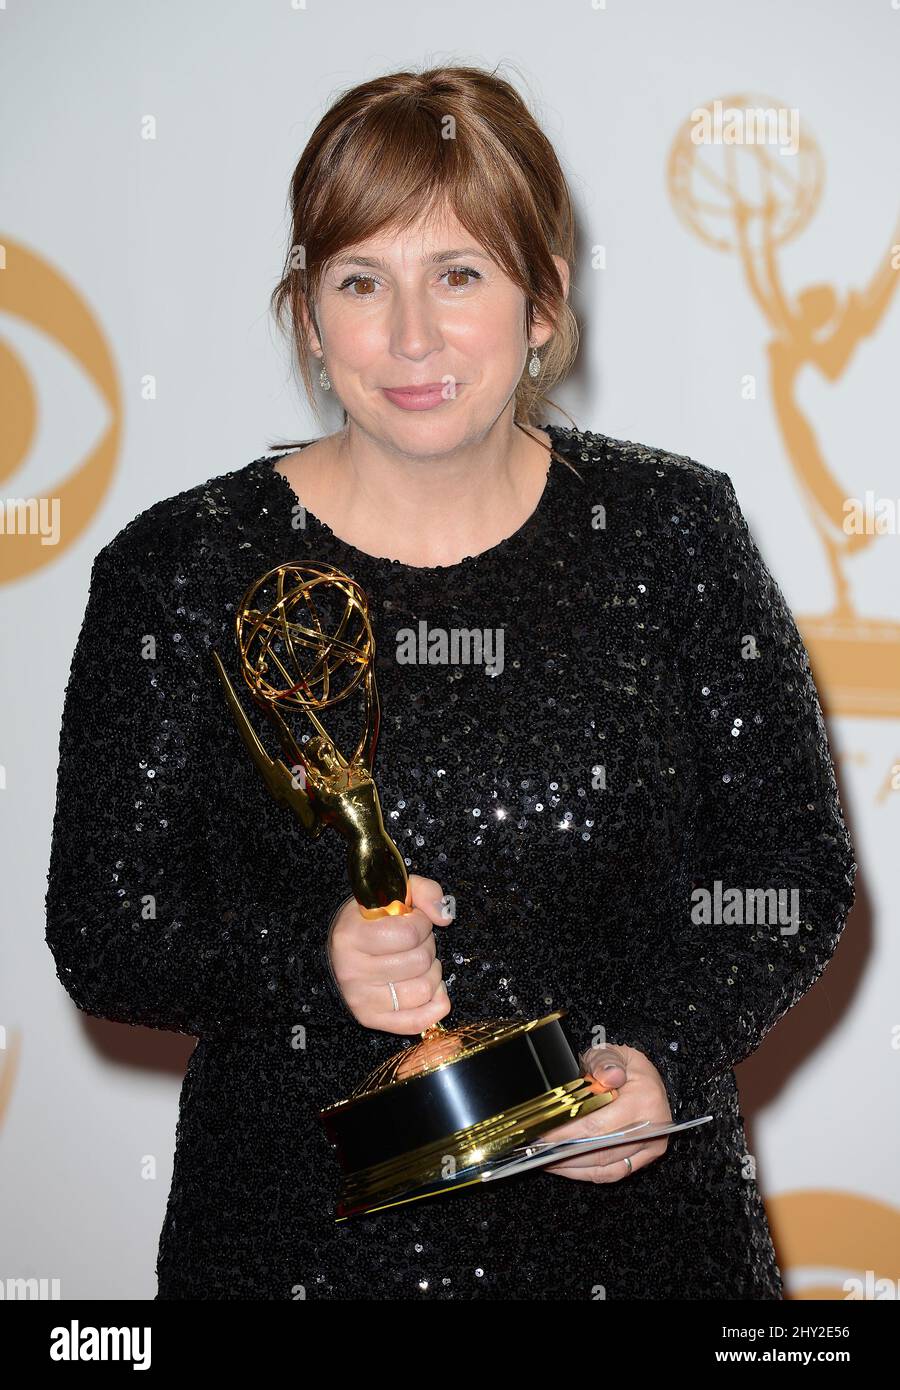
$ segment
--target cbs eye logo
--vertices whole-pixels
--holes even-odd
[[[0,409],[4,421],[0,437],[0,584],[16,581],[56,559],[86,529],[108,490],[116,464],[122,428],[121,390],[107,338],[73,283],[27,247],[6,237],[0,243]]]

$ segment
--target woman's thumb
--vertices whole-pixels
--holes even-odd
[[[623,1053],[613,1045],[604,1045],[591,1047],[582,1056],[582,1063],[586,1071],[613,1088],[623,1085],[627,1077],[627,1070]]]

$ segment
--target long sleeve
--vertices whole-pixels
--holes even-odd
[[[204,702],[220,698],[203,628],[207,615],[187,612],[174,569],[170,595],[154,566],[164,546],[141,549],[127,528],[95,558],[85,615],[71,665],[62,718],[57,792],[46,899],[46,936],[61,982],[80,1009],[109,1019],[202,1036],[259,1028],[327,1025],[352,1019],[333,981],[325,951],[328,911],[305,912],[302,885],[278,892],[246,892],[236,907],[219,885],[240,829],[220,822],[211,765],[221,759],[224,779],[244,753],[227,721],[211,735],[201,716]],[[346,882],[329,882],[312,903],[333,907],[346,896]],[[274,803],[261,814],[287,815]],[[276,834],[292,832],[278,820]]]
[[[757,1048],[768,1032],[817,980],[833,953],[853,901],[856,865],[841,811],[821,710],[804,645],[785,601],[751,537],[729,477],[714,472],[698,537],[683,622],[679,668],[687,727],[692,731],[692,769],[697,791],[695,828],[683,847],[683,876],[673,911],[663,910],[607,984],[602,1013],[609,1037],[645,1051],[663,1075],[675,1108],[685,1093],[728,1071]],[[750,890],[773,890],[765,900]]]

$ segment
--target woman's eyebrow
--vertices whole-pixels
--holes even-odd
[[[475,256],[488,259],[486,252],[476,247],[464,247],[434,253],[429,256],[424,256],[421,261],[421,265],[442,263],[464,256]],[[365,257],[349,254],[345,254],[335,258],[331,263],[333,268],[351,264],[367,266],[384,270],[390,269],[387,262],[379,258]]]

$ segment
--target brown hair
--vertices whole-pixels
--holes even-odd
[[[291,239],[281,278],[270,299],[278,326],[289,314],[291,338],[307,396],[320,420],[301,309],[305,308],[318,331],[314,307],[326,264],[340,251],[388,228],[405,229],[427,210],[436,214],[446,206],[489,252],[526,297],[525,333],[529,335],[537,313],[556,330],[541,351],[540,385],[525,369],[515,392],[515,421],[537,425],[546,405],[561,409],[543,393],[566,375],[577,351],[578,328],[552,257],[556,254],[574,264],[574,218],[568,187],[554,149],[511,83],[475,67],[441,67],[418,73],[404,71],[379,77],[345,91],[319,121],[297,163],[290,184]],[[270,448],[295,448],[298,444],[281,444]]]

